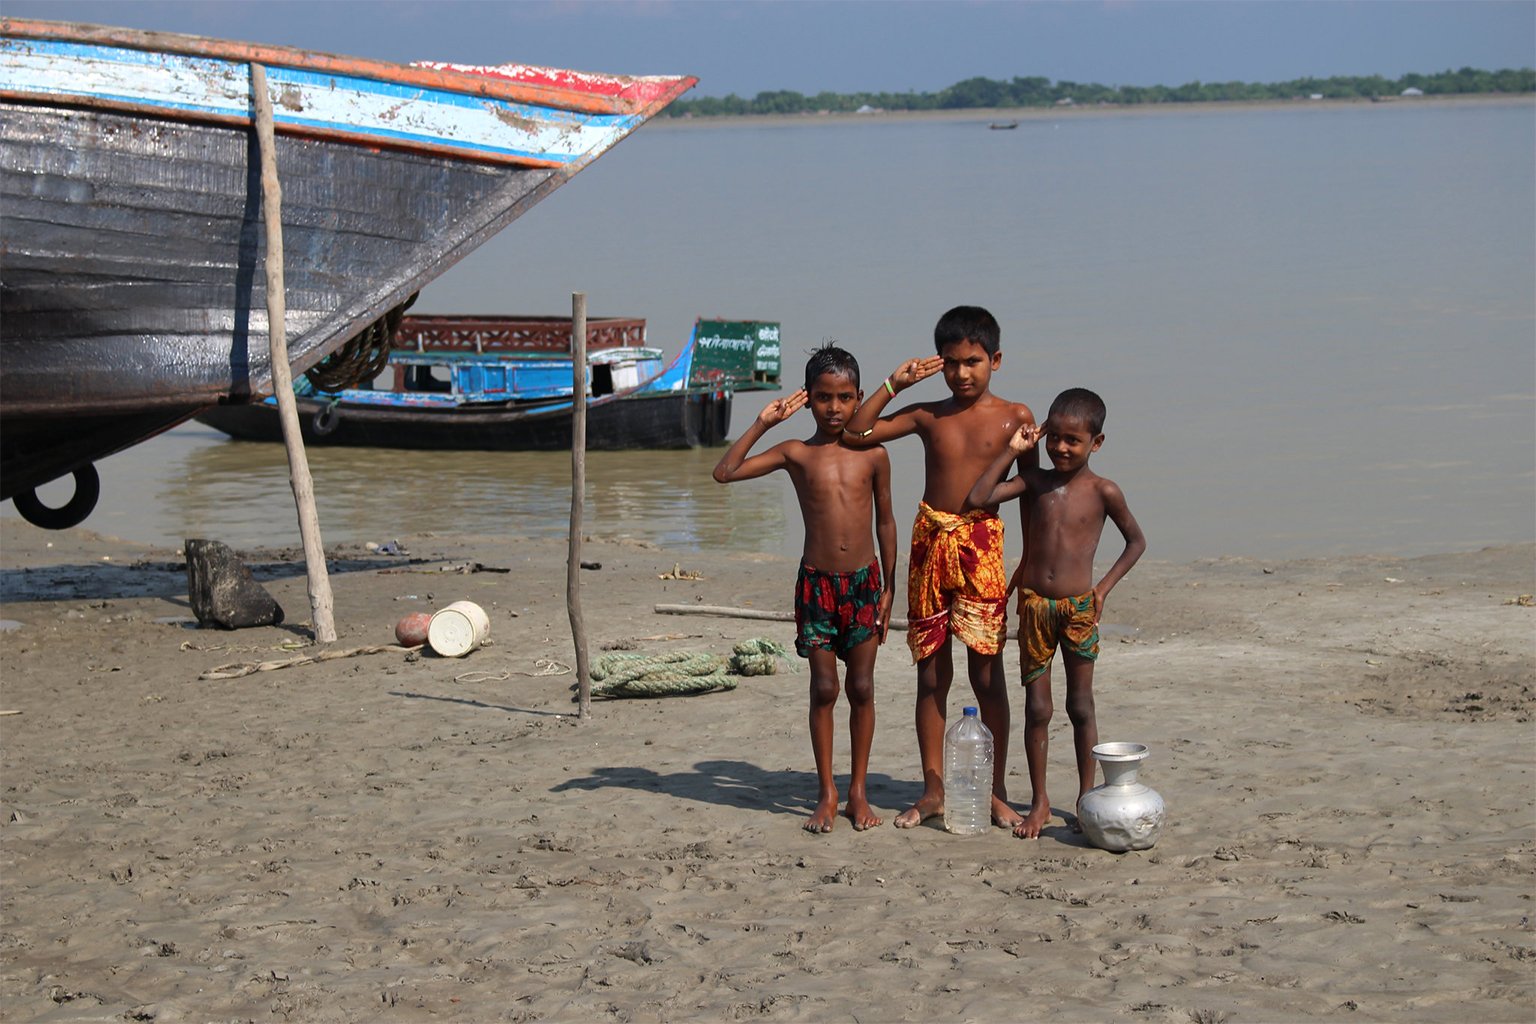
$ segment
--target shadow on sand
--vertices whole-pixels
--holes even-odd
[[[437,701],[461,705],[466,707],[539,717],[549,717],[553,718],[572,717],[574,712],[561,712],[544,709],[538,709],[491,703],[471,698],[448,697],[437,695],[398,690],[390,691],[388,695],[407,699]]]
[[[696,800],[725,806],[801,816],[812,813],[818,784],[814,771],[792,770],[770,771],[740,760],[710,760],[698,762],[692,769],[664,773],[641,767],[601,767],[588,776],[569,780],[552,788],[551,792],[590,791],[614,787],[661,793],[680,799]],[[921,787],[873,772],[868,775],[867,785],[870,802],[880,808],[904,808],[917,798]],[[847,777],[839,774],[836,779],[841,792],[846,795]]]
[[[568,780],[552,788],[551,792],[590,791],[613,787],[663,793],[676,798],[701,801],[731,807],[807,817],[813,811],[818,782],[814,772],[799,770],[770,771],[740,760],[710,760],[698,762],[693,769],[664,773],[641,767],[604,767],[585,777]],[[896,813],[912,805],[921,794],[921,787],[914,782],[896,780],[886,774],[872,772],[867,776],[868,798],[889,828]],[[1091,848],[1085,836],[1072,830],[1073,812],[1053,807],[1053,820],[1038,837],[1072,847]],[[925,821],[920,828],[943,831],[941,816]],[[846,796],[847,776],[839,774],[836,778],[840,793]],[[1022,813],[1027,806],[1014,804]]]

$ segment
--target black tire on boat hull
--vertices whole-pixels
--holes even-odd
[[[317,437],[326,437],[335,431],[341,418],[341,414],[336,404],[329,404],[322,407],[315,413],[310,422],[313,435]]]
[[[27,522],[44,529],[60,530],[70,528],[84,521],[95,508],[100,494],[100,478],[93,464],[87,464],[72,471],[76,488],[69,501],[57,508],[45,505],[38,497],[34,488],[13,495],[12,501],[16,510]]]
[[[715,420],[714,425],[714,430],[708,446],[724,445],[728,438],[731,409],[731,402],[728,396],[716,396],[714,403]]]

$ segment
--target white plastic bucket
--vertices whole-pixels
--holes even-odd
[[[489,632],[489,620],[487,614],[479,605],[469,601],[456,601],[435,612],[429,621],[427,641],[435,653],[447,657],[461,657],[482,645],[487,639]]]

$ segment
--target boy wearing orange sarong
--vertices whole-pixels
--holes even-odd
[[[924,788],[916,803],[894,819],[897,827],[913,827],[944,812],[942,769],[946,701],[954,674],[950,637],[959,637],[966,644],[967,672],[982,719],[993,734],[995,746],[992,817],[995,824],[1011,828],[1023,819],[1007,802],[1006,779],[1009,720],[1008,697],[1002,662],[1003,606],[1007,584],[1002,561],[1002,524],[992,509],[968,511],[964,501],[973,483],[1020,425],[1035,423],[1028,406],[1002,399],[990,391],[991,374],[1001,365],[999,328],[991,314],[977,306],[959,306],[945,313],[934,329],[935,357],[907,360],[867,398],[845,427],[848,444],[865,447],[914,433],[923,441],[925,461],[925,489],[913,535],[909,580],[909,643],[916,662],[918,683],[914,713]],[[895,394],[941,371],[951,394],[947,399],[906,406],[890,416],[879,415]]]
[[[981,508],[962,515],[939,511],[922,502],[912,530],[908,585],[909,623],[907,639],[915,664],[932,655],[954,635],[971,649],[988,656],[999,653],[1006,635],[1005,597],[1007,586],[1003,562],[1003,522],[995,513]]]

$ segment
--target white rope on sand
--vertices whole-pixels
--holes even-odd
[[[500,672],[472,671],[456,676],[454,680],[457,683],[472,683],[492,681],[504,681],[515,675],[529,677],[555,676],[569,674],[573,671],[572,667],[556,660],[540,658],[535,661],[538,671],[530,672],[515,670],[504,670]]]

